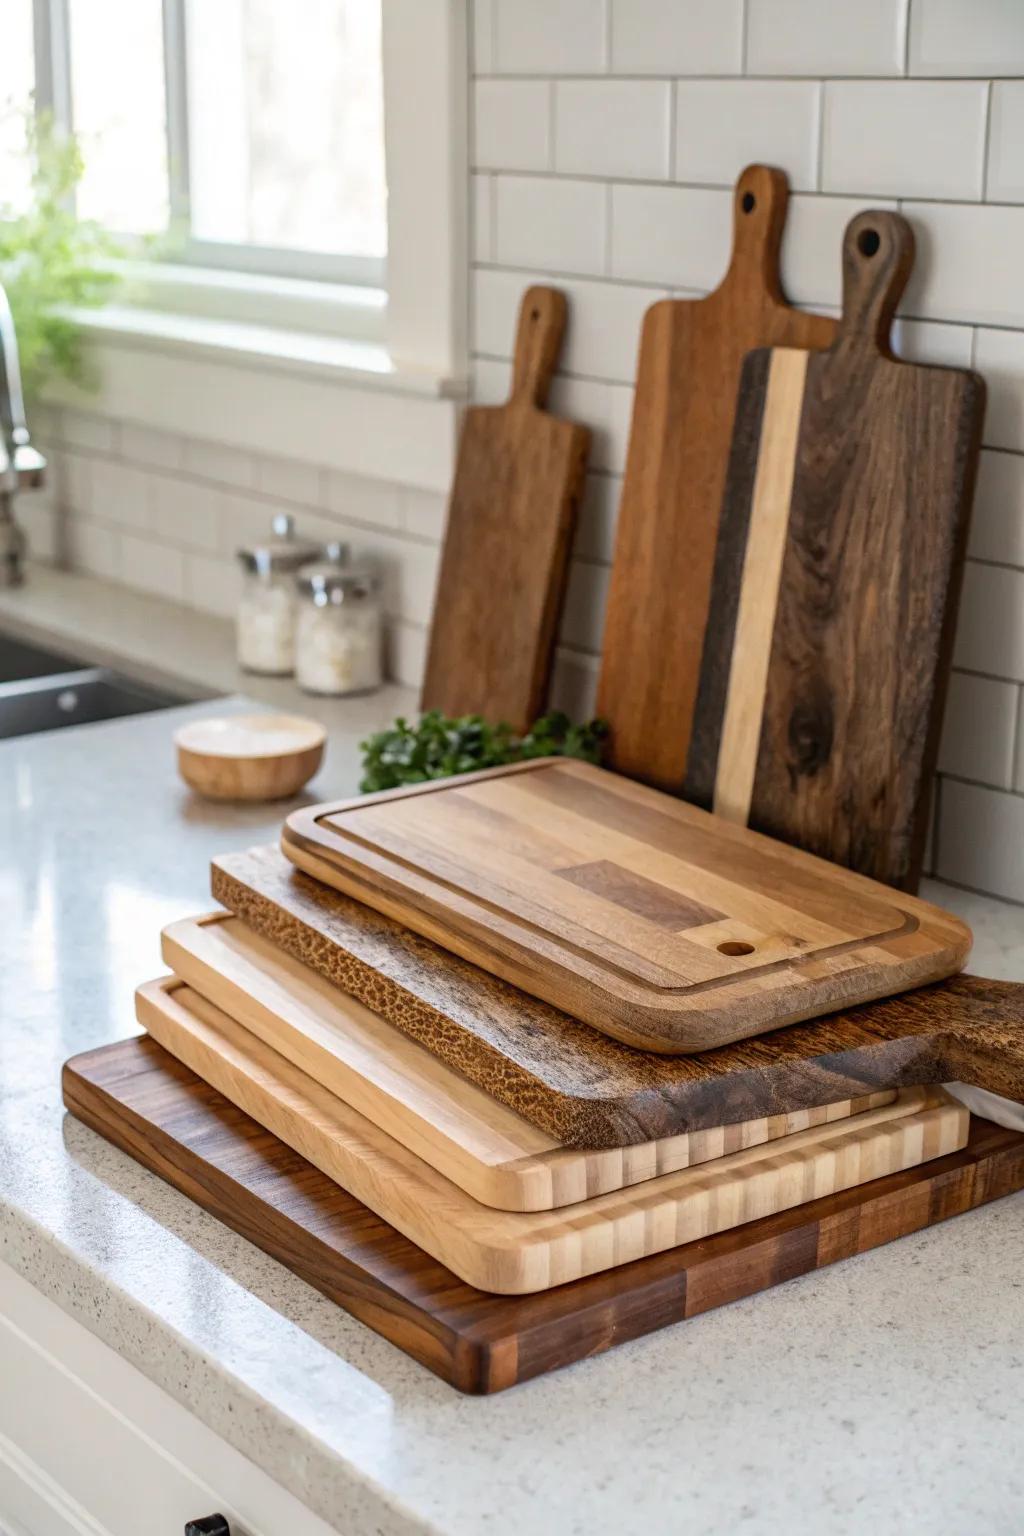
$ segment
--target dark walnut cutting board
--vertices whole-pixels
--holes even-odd
[[[544,709],[557,622],[563,598],[574,517],[582,487],[590,436],[587,428],[552,416],[543,407],[558,359],[566,318],[565,296],[552,288],[530,287],[522,300],[514,355],[512,393],[501,407],[469,407],[464,416],[433,615],[421,705],[456,717],[475,712],[524,732]]]
[[[752,353],[744,366],[717,548],[700,686],[689,749],[685,798],[891,884],[916,889],[923,853],[928,802],[949,668],[962,564],[984,409],[984,384],[972,371],[899,362],[889,350],[889,326],[913,260],[912,231],[898,214],[865,211],[850,222],[843,243],[844,306],[839,335],[829,351],[815,353],[779,348]]]
[[[733,253],[720,287],[703,299],[663,299],[648,309],[642,329],[633,415],[605,627],[597,710],[612,726],[609,767],[677,792],[683,784],[688,741],[699,676],[720,511],[742,363],[748,350],[769,346],[826,348],[837,333],[834,319],[797,310],[785,302],[780,283],[779,256],[788,192],[783,172],[757,164],[744,170],[735,187]]]
[[[64,1068],[64,1102],[71,1113],[453,1386],[467,1393],[493,1393],[910,1233],[1010,1193],[1024,1186],[1024,1135],[973,1119],[967,1147],[940,1159],[550,1291],[523,1297],[493,1296],[466,1285],[147,1038],[143,1036],[75,1057]]]
[[[293,812],[284,826],[281,849],[297,866],[576,1018],[638,1048],[672,1053],[700,1051],[951,974],[962,966],[971,942],[966,926],[941,910],[715,817],[644,785],[576,760],[547,759]]]

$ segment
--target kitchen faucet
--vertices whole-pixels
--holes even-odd
[[[0,284],[0,587],[18,586],[24,578],[25,536],[14,517],[15,496],[19,489],[37,488],[43,484],[46,465],[43,456],[32,446],[25,418],[17,344],[12,312],[4,289]]]

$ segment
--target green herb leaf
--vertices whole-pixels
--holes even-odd
[[[568,756],[599,764],[608,732],[606,723],[598,719],[575,725],[563,712],[554,712],[539,718],[525,735],[518,738],[506,724],[491,724],[479,716],[447,717],[437,710],[425,713],[415,725],[400,717],[391,727],[362,741],[363,769],[360,791],[369,793],[546,756]]]

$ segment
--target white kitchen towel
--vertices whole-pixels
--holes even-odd
[[[987,1119],[1005,1128],[1017,1131],[1024,1131],[1024,1105],[971,1085],[955,1082],[943,1084],[948,1092],[966,1106],[971,1113]]]

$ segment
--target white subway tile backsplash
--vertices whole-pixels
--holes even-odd
[[[648,306],[665,295],[665,290],[581,279],[556,280],[556,286],[565,293],[568,303],[568,320],[560,363],[561,370],[624,383],[633,382],[641,325]],[[532,274],[481,269],[472,274],[473,346],[476,352],[504,358],[512,355],[518,309],[524,290],[537,279]]]
[[[820,86],[808,81],[684,81],[676,85],[676,181],[732,186],[743,167],[752,162],[769,163],[786,171],[792,189],[813,189],[816,184],[820,102]]]
[[[50,458],[50,474],[55,483],[57,504],[69,512],[88,514],[91,502],[92,471],[94,462],[90,457],[62,448]]]
[[[894,324],[892,332],[892,345],[896,355],[905,361],[951,367],[970,368],[972,363],[973,343],[973,329],[968,326],[926,321],[917,321],[900,318]]]
[[[215,487],[183,479],[159,475],[151,479],[152,529],[159,539],[173,545],[212,553],[221,547],[221,524],[224,493]]]
[[[492,72],[494,61],[494,53],[493,0],[472,0],[470,23],[471,33],[472,63],[473,71],[477,74],[486,74]]]
[[[383,599],[386,612],[393,617],[419,625],[428,625],[431,619],[440,555],[439,547],[423,544],[413,544],[378,534],[373,541],[355,546],[360,554],[368,554],[380,570],[383,578]]]
[[[938,81],[841,81],[825,85],[822,148],[821,184],[823,191],[975,200],[982,195],[988,89],[988,82]]]
[[[145,466],[170,470],[180,469],[183,455],[183,443],[180,437],[159,430],[130,423],[123,423],[120,430],[120,454],[127,460]]]
[[[954,654],[954,665],[958,668],[1016,681],[1024,681],[1024,571],[999,566],[982,564],[968,560],[965,570]]]
[[[939,772],[1008,789],[1012,783],[1015,735],[1019,688],[1016,684],[955,672],[951,676],[938,762]]]
[[[323,503],[323,472],[315,465],[309,463],[276,456],[256,457],[254,464],[254,483],[260,492],[284,503],[292,503],[298,505],[317,506]]]
[[[1024,207],[938,203],[909,201],[901,205],[915,232],[917,250],[914,270],[902,306],[906,312],[921,316],[1005,326],[1024,327],[1024,283],[1020,282],[1024,263]]]
[[[194,552],[184,556],[184,600],[189,606],[216,616],[234,618],[237,612],[242,585],[242,571],[237,561]]]
[[[62,556],[64,518],[55,505],[43,503],[39,497],[33,496],[27,506],[28,498],[21,499],[18,506],[18,521],[23,528],[28,542],[29,555],[32,560],[48,564],[58,564]]]
[[[732,193],[705,188],[612,185],[611,270],[615,277],[705,291],[717,286],[727,268],[731,246]]]
[[[397,486],[334,471],[327,473],[326,503],[330,512],[348,521],[374,527],[393,529],[401,525],[401,492]]]
[[[980,329],[976,332],[974,358],[975,366],[985,379],[987,386],[987,403],[983,439],[987,446],[1024,451],[1024,335],[1017,331]]]
[[[390,626],[387,662],[388,675],[406,686],[417,688],[421,687],[425,670],[428,632],[424,626],[412,624],[401,620],[394,620]]]
[[[120,568],[119,579],[125,584],[157,596],[181,602],[185,600],[184,555],[182,551],[130,533],[123,533],[120,540]]]
[[[473,259],[477,261],[489,261],[493,259],[492,231],[492,177],[484,174],[477,174],[470,177],[470,222],[469,247]]]
[[[742,72],[743,0],[611,0],[611,71],[628,75],[641,74],[670,75],[735,74]]]
[[[63,554],[68,567],[108,580],[119,580],[121,571],[120,560],[120,542],[116,530],[77,513],[66,519]]]
[[[401,493],[401,527],[416,537],[438,543],[443,539],[447,517],[447,500],[443,495],[406,488]]]
[[[251,454],[224,444],[194,439],[185,441],[182,464],[188,473],[227,485],[244,489],[252,488],[255,483],[255,464]]]
[[[1024,80],[998,80],[992,83],[986,198],[994,202],[1024,202]]]
[[[504,403],[509,397],[511,381],[511,365],[508,361],[483,358],[474,358],[471,370],[471,391],[474,404],[489,406]]]
[[[942,787],[936,868],[936,875],[940,878],[1024,903],[1024,797],[960,782],[954,779],[944,779]]]
[[[154,483],[150,473],[114,460],[96,458],[92,464],[90,478],[89,509],[93,516],[105,522],[136,530],[144,530],[152,527],[152,507]]]
[[[576,559],[571,564],[559,635],[562,644],[594,654],[600,654],[610,573],[608,567]]]
[[[562,81],[555,85],[555,170],[564,173],[605,177],[658,179],[668,176],[671,99],[671,87],[667,82],[645,81]]]
[[[590,468],[622,474],[625,466],[633,395],[633,387],[559,375],[554,379],[549,398],[550,409],[557,414],[589,426],[591,430]]]
[[[606,0],[494,0],[494,68],[503,73],[551,75],[603,73],[606,63]]]
[[[234,558],[240,548],[251,548],[265,543],[272,533],[272,522],[276,509],[274,504],[250,495],[229,491],[221,494],[220,509],[220,553]],[[296,517],[296,531],[300,536],[313,537],[306,532],[306,517]]]
[[[837,3],[833,0],[748,0],[746,72],[756,75],[849,76],[898,75],[903,71],[906,18],[909,0],[857,0],[856,4]]]
[[[549,693],[548,709],[564,711],[572,720],[582,722],[595,717],[598,673],[598,661],[595,657],[561,646],[556,651]]]
[[[471,159],[476,168],[528,171],[546,170],[551,166],[551,139],[552,87],[550,82],[488,79],[475,83],[473,99],[473,141]]]
[[[111,454],[117,451],[118,439],[118,425],[107,417],[68,409],[61,412],[61,440],[72,447],[100,454]]]
[[[502,176],[496,178],[496,232],[494,258],[503,265],[594,275],[604,272],[606,233],[606,189],[596,181]]]
[[[929,76],[1011,76],[1024,70],[1024,7],[1016,0],[945,0],[913,0],[910,19],[909,68],[911,74]]]
[[[622,476],[592,470],[587,476],[577,519],[577,530],[574,545],[574,554],[578,559],[608,564],[613,560],[617,514],[622,485]]]
[[[842,245],[845,228],[852,217],[866,207],[894,207],[894,203],[885,201],[802,195],[798,194],[790,199],[782,249],[782,286],[788,298],[801,304],[816,307],[840,305],[842,296]]]
[[[981,453],[968,551],[974,558],[1024,567],[1024,457],[1009,452],[987,449]]]

